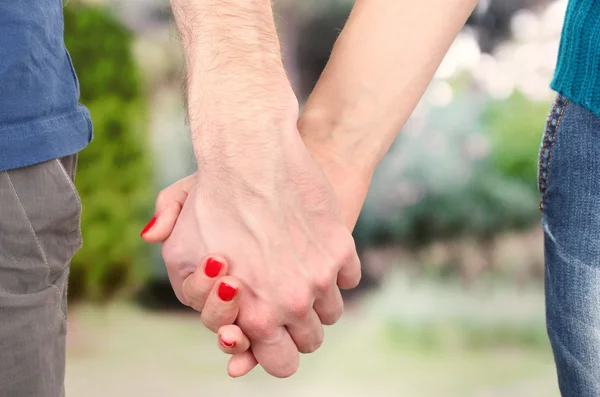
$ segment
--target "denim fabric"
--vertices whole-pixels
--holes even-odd
[[[541,195],[542,224],[544,232],[545,254],[545,278],[547,329],[555,357],[560,389],[563,397],[596,397],[600,395],[600,119],[589,110],[559,95],[549,116],[539,155],[539,188]]]
[[[69,55],[65,47],[63,34],[63,0],[0,0],[0,171],[22,167],[73,154],[83,149],[92,139],[92,126],[87,109],[78,104],[79,88]]]

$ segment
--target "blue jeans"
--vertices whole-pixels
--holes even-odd
[[[542,142],[539,159],[539,190],[541,195],[542,225],[544,231],[545,255],[545,280],[547,329],[556,361],[560,389],[563,397],[600,397],[600,118],[588,110],[559,95],[552,108]]]

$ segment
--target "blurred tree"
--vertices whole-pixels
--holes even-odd
[[[69,293],[71,297],[82,298],[102,299],[124,288],[137,285],[143,274],[141,270],[145,253],[139,232],[143,226],[142,216],[148,214],[151,180],[150,166],[145,141],[143,112],[145,108],[138,72],[132,53],[132,35],[104,8],[71,4],[64,9],[65,27],[65,39],[81,83],[81,101],[89,107],[95,127],[94,142],[80,154],[77,178],[77,185],[83,205],[82,226],[84,245],[72,262]]]

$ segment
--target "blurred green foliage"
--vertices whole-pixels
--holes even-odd
[[[491,101],[483,115],[483,124],[491,140],[493,148],[492,159],[500,175],[518,180],[526,184],[531,190],[537,190],[537,152],[538,152],[545,120],[549,109],[549,103],[543,102],[533,102],[524,97],[521,93],[516,92],[507,100]]]
[[[71,4],[65,8],[65,40],[80,80],[81,90],[81,100],[90,110],[94,124],[94,141],[80,154],[76,185],[80,193],[83,207],[82,230],[84,241],[83,247],[72,261],[69,293],[71,297],[102,300],[118,291],[138,285],[143,277],[142,265],[146,256],[139,232],[143,226],[143,216],[148,213],[151,181],[151,171],[146,146],[144,111],[145,107],[138,70],[132,54],[133,35],[125,28],[104,8]]]
[[[438,240],[451,240],[470,235],[484,243],[500,233],[530,227],[537,222],[539,216],[536,177],[537,153],[549,104],[529,102],[520,92],[507,99],[494,101],[471,94],[459,96],[448,108],[434,110],[428,117],[423,131],[415,134],[401,134],[397,141],[398,149],[393,156],[403,159],[403,169],[382,163],[384,177],[375,175],[374,192],[369,197],[354,234],[359,246],[400,244],[417,249]],[[390,186],[401,186],[416,193],[419,198],[406,204],[390,195]],[[481,157],[467,154],[473,138],[485,142],[487,154]],[[441,150],[435,150],[436,144],[438,140]]]

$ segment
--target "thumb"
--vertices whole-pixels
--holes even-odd
[[[188,195],[188,193],[194,182],[196,173],[180,180],[161,191],[158,196],[156,202],[154,216],[141,233],[141,237],[147,242],[153,244],[162,242],[168,238],[174,227]]]

